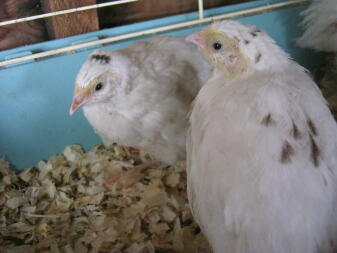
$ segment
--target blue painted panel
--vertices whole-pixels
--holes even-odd
[[[73,82],[80,67],[91,50],[83,50],[74,54],[54,57],[1,70],[0,71],[0,156],[4,156],[20,169],[31,166],[42,159],[46,159],[50,156],[63,151],[65,146],[78,142],[88,148],[100,141],[83,116],[82,112],[78,112],[71,118],[68,113],[73,91]],[[297,25],[299,21],[299,12],[303,10],[305,6],[297,6],[263,14],[237,19],[244,23],[253,24],[265,30],[294,58],[307,67],[312,67],[320,63],[320,55],[308,50],[299,49],[294,46],[294,39],[301,33]],[[69,45],[76,41],[96,36],[101,38],[108,36],[150,28],[189,20],[196,17],[196,13],[182,15],[120,27],[54,41],[42,43],[17,49],[0,52],[0,59],[4,59],[6,55],[26,50],[36,52]],[[207,16],[259,5],[267,1],[263,0],[232,6],[214,9],[206,11]],[[105,46],[104,49],[117,50],[133,43],[137,40],[130,40]],[[203,26],[166,33],[171,35],[184,36],[201,29]]]

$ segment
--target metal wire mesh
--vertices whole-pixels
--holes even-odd
[[[68,53],[76,50],[98,45],[102,45],[120,41],[158,33],[171,31],[179,29],[186,28],[209,23],[220,20],[234,18],[266,12],[277,9],[300,4],[312,1],[310,0],[288,0],[288,1],[265,5],[253,8],[233,12],[209,17],[204,17],[204,13],[203,0],[198,0],[198,8],[199,14],[198,18],[190,21],[177,23],[177,24],[163,26],[156,28],[120,35],[74,45],[29,55],[8,60],[0,61],[0,67],[4,67],[7,65],[14,64],[29,60],[35,60],[55,55]],[[98,8],[138,1],[139,0],[121,0],[119,1],[115,1],[99,4],[87,6],[61,11],[54,12],[23,18],[8,21],[0,22],[0,26],[2,26],[38,19],[66,14],[75,12],[84,11],[90,9]]]

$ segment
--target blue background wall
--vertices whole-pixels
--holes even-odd
[[[95,134],[80,111],[70,118],[68,111],[72,97],[74,80],[81,65],[93,49],[78,51],[73,54],[52,57],[38,61],[13,66],[0,70],[0,157],[5,157],[17,168],[21,169],[32,166],[42,159],[47,159],[52,155],[62,152],[65,146],[75,143],[82,144],[85,148],[89,148],[100,141],[99,137]],[[298,25],[300,18],[299,13],[306,8],[306,5],[301,5],[271,12],[237,19],[244,23],[253,24],[269,33],[283,49],[303,65],[310,69],[322,62],[322,55],[317,54],[312,51],[295,48],[294,39],[302,32]],[[11,50],[0,52],[0,60],[3,60],[10,55],[25,52],[38,52],[58,48],[88,39],[102,38],[115,35],[142,30],[189,20],[196,18],[198,13],[192,13],[125,26],[43,43]],[[219,8],[205,11],[206,16],[214,15],[261,5],[268,2],[264,0]],[[129,45],[138,40],[129,40],[101,47],[105,49],[115,50]],[[167,33],[168,35],[185,36],[204,27],[201,26]]]

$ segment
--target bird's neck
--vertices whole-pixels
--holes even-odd
[[[238,72],[230,72],[224,71],[221,69],[215,68],[211,77],[211,79],[221,79],[228,85],[234,81],[241,80],[239,79],[244,79],[248,78],[253,74],[251,70],[247,70]]]

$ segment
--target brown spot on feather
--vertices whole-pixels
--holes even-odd
[[[292,134],[295,139],[300,139],[302,135],[302,134],[298,129],[297,125],[293,122],[292,123],[293,128],[292,130]]]
[[[291,162],[291,155],[292,157],[295,153],[295,152],[294,148],[290,145],[288,141],[285,141],[283,146],[282,149],[281,156],[281,160],[280,158],[281,163],[287,163]]]
[[[261,122],[262,125],[268,126],[276,124],[276,123],[271,116],[270,112],[269,114],[264,117]]]
[[[259,52],[255,58],[255,63],[258,63],[260,60],[262,56],[261,53],[260,54]]]
[[[319,166],[319,162],[320,150],[314,139],[312,135],[310,134],[311,153],[311,160],[313,163],[315,167],[318,167]]]
[[[310,130],[313,135],[313,136],[317,136],[317,129],[313,122],[309,119],[308,121],[307,119],[307,123]]]

